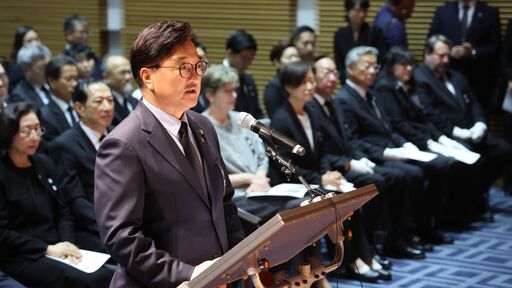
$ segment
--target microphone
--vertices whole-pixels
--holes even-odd
[[[295,154],[301,156],[303,156],[306,152],[304,148],[291,139],[271,129],[255,119],[251,114],[244,112],[240,112],[236,117],[236,122],[242,127],[250,130],[259,135],[269,138],[278,145],[283,147]]]

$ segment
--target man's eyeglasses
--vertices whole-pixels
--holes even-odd
[[[32,128],[27,127],[23,127],[19,129],[19,135],[25,138],[29,138],[33,135],[34,135],[39,137],[43,135],[46,129],[44,127]]]
[[[159,65],[148,67],[151,68],[163,68],[175,70],[179,70],[180,76],[183,78],[189,78],[192,73],[192,71],[195,71],[196,75],[199,76],[203,76],[207,68],[208,64],[206,61],[201,60],[194,64],[188,63],[184,63],[179,66],[175,67],[171,66],[157,66]]]

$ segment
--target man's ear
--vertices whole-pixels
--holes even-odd
[[[79,114],[80,118],[84,117],[83,116],[84,111],[85,107],[84,106],[81,102],[77,101],[75,102],[74,103],[74,107],[77,113]]]
[[[346,68],[346,72],[347,76],[349,75],[353,75],[354,73],[354,66],[357,64],[349,64],[351,65],[347,65]]]
[[[153,90],[154,89],[154,85],[152,77],[153,75],[152,70],[149,68],[141,68],[139,72],[139,75],[143,83],[149,90]]]
[[[212,102],[213,101],[214,93],[210,90],[208,90],[204,92],[204,96],[208,99],[209,102]]]

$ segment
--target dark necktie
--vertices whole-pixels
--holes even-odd
[[[461,24],[462,43],[466,41],[466,34],[468,26],[468,15],[469,5],[465,4],[464,6],[463,4],[463,14]]]
[[[326,100],[324,104],[327,109],[329,113],[328,114],[330,115],[328,115],[331,121],[335,124],[337,124],[336,113],[333,105],[331,101],[327,100]]]
[[[77,123],[77,119],[76,121],[75,116],[73,112],[73,107],[70,105],[68,105],[67,111],[70,117],[71,121],[71,126],[73,126]]]
[[[104,134],[102,134],[99,139],[99,143],[100,143],[105,139],[106,135]]]
[[[194,147],[190,139],[188,132],[188,127],[187,122],[181,121],[181,125],[178,133],[178,137],[180,142],[183,147],[184,153],[186,158],[196,172],[196,174],[199,179],[204,192],[207,193],[206,185],[205,180],[203,169]]]

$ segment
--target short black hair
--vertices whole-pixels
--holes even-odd
[[[239,54],[243,50],[250,50],[257,51],[257,43],[254,37],[249,33],[244,30],[237,30],[228,37],[226,41],[226,50],[230,49],[234,54]]]
[[[386,65],[384,69],[384,73],[392,74],[394,64],[414,64],[414,55],[412,51],[397,46],[390,49],[390,50],[386,55]]]
[[[316,68],[315,66],[316,62],[317,62],[322,59],[327,58],[332,59],[326,54],[322,54],[320,55],[315,57],[313,62],[311,66],[313,74],[317,75],[316,74]]]
[[[347,13],[357,5],[364,9],[369,9],[370,5],[369,0],[345,0],[344,7],[345,5],[345,10]]]
[[[275,60],[279,61],[283,54],[284,50],[285,50],[290,47],[294,47],[295,46],[289,43],[285,43],[280,41],[278,44],[274,45],[270,52],[269,58],[272,63]]]
[[[76,62],[71,58],[68,56],[56,56],[50,60],[46,66],[45,71],[45,73],[47,80],[56,80],[60,78],[61,70],[63,66],[68,65],[75,65],[76,67]]]
[[[452,43],[448,38],[441,34],[437,34],[430,36],[425,43],[424,50],[430,54],[433,53],[435,45],[439,42],[441,42],[449,46],[450,48],[452,45]]]
[[[17,102],[9,105],[5,108],[1,114],[1,118],[0,143],[0,147],[7,149],[12,145],[13,138],[19,130],[20,126],[19,125],[20,119],[27,114],[31,112],[35,113],[40,120],[41,118],[40,112],[36,106],[29,102]]]
[[[9,64],[5,58],[0,56],[0,65],[4,68],[5,72],[6,73],[7,73],[9,68]]]
[[[70,45],[70,47],[66,49],[63,53],[63,54],[72,58],[75,59],[76,55],[80,54],[84,54],[88,60],[94,59],[95,60],[97,59],[95,53],[93,52],[91,47],[86,44],[79,43],[75,43]]]
[[[158,65],[159,62],[170,53],[173,48],[193,38],[194,32],[189,23],[176,20],[170,21],[163,21],[149,25],[138,35],[131,48],[130,53],[130,63],[133,76],[140,88],[143,87],[143,83],[138,72],[143,68]]]
[[[281,69],[280,80],[283,87],[289,86],[293,87],[297,87],[301,85],[308,71],[311,67],[311,64],[308,62],[301,61],[297,62],[292,62],[287,64]]]
[[[64,33],[66,34],[70,33],[74,31],[76,26],[81,25],[87,25],[88,23],[86,19],[82,17],[77,14],[75,14],[65,19],[63,27]]]
[[[302,33],[305,32],[310,32],[314,34],[316,36],[314,29],[309,26],[304,25],[304,26],[297,27],[292,33],[290,39],[290,44],[294,44],[299,38]]]

